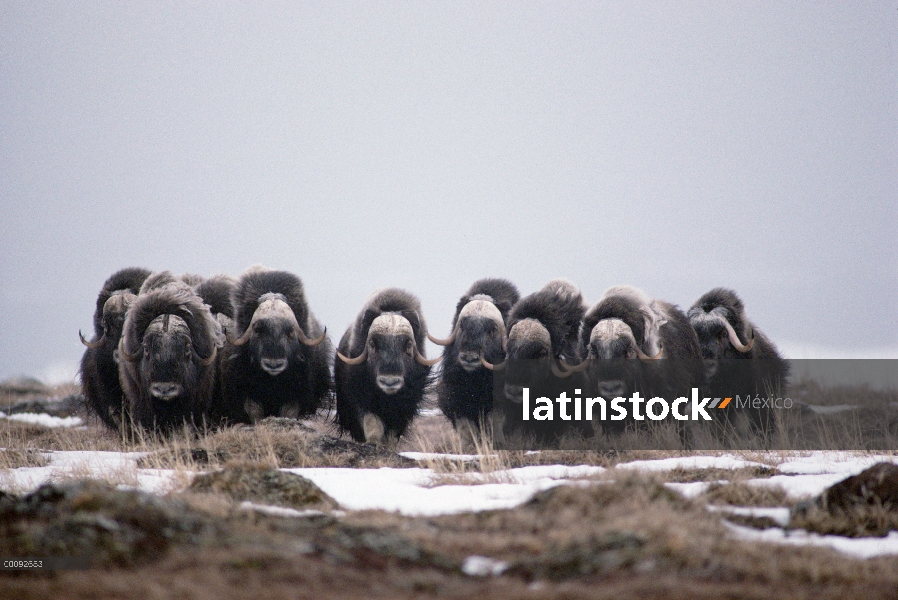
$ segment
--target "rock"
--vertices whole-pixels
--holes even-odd
[[[261,420],[255,425],[266,427],[270,429],[283,431],[288,430],[296,430],[308,433],[315,433],[315,430],[296,419],[271,416]]]
[[[47,386],[35,378],[22,376],[24,377],[18,377],[10,378],[0,382],[0,394],[20,395],[35,394],[48,394],[49,390]]]
[[[520,575],[530,579],[547,579],[556,581],[596,574],[608,573],[623,568],[634,567],[643,557],[643,549],[646,541],[640,536],[630,532],[612,531],[599,538],[594,538],[560,547],[552,548],[535,558],[528,558],[512,564],[503,572]]]
[[[158,558],[175,543],[199,544],[220,534],[219,529],[209,516],[198,512],[179,500],[164,498],[133,490],[119,490],[107,484],[91,480],[82,480],[63,484],[45,484],[32,493],[20,497],[7,494],[0,495],[0,554],[7,556],[86,556],[92,565],[114,564],[131,565]]]
[[[192,482],[188,489],[197,492],[222,494],[239,501],[247,501],[298,509],[330,509],[337,508],[337,503],[310,480],[299,475],[284,472],[270,466],[250,463],[236,463],[225,466],[224,470],[197,476]]]
[[[889,506],[898,511],[898,465],[886,462],[881,462],[872,466],[861,473],[841,481],[828,488],[820,497],[819,502],[820,507],[831,512],[837,510],[846,510],[860,504]]]
[[[354,467],[382,466],[401,467],[418,467],[418,462],[374,444],[361,444],[356,442],[323,435],[317,435],[309,441],[308,448],[324,457],[339,457],[341,463]]]
[[[898,465],[887,462],[880,462],[860,473],[840,481],[826,489],[821,495],[813,499],[800,502],[792,509],[793,516],[804,516],[813,511],[820,510],[831,513],[844,512],[863,506],[881,506],[898,511]]]
[[[30,413],[34,413],[38,414],[45,413],[53,416],[62,418],[74,416],[85,416],[84,399],[80,394],[74,394],[61,398],[55,398],[41,397],[18,401],[2,409],[7,414]]]

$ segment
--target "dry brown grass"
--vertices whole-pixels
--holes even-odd
[[[112,565],[102,571],[58,572],[51,577],[0,574],[0,595],[24,599],[49,597],[102,598],[123,596],[211,598],[279,597],[494,597],[603,598],[641,596],[680,598],[752,597],[761,598],[893,597],[898,585],[898,558],[888,557],[858,561],[824,548],[781,546],[737,541],[722,526],[723,515],[706,510],[707,503],[746,506],[790,506],[782,489],[747,485],[747,480],[774,474],[772,468],[714,469],[677,469],[656,475],[613,469],[595,485],[553,488],[516,509],[427,518],[410,518],[378,511],[353,512],[320,520],[279,518],[237,510],[233,486],[204,493],[184,490],[192,473],[221,469],[235,461],[256,468],[327,466],[408,466],[413,463],[372,447],[329,438],[329,423],[311,421],[312,431],[296,423],[274,420],[256,426],[204,432],[181,431],[164,439],[146,434],[127,441],[94,425],[84,429],[52,429],[15,422],[0,421],[0,470],[47,464],[39,450],[104,450],[149,452],[139,467],[174,470],[169,497],[210,518],[223,537],[198,545],[175,544],[165,552],[122,569]],[[504,470],[520,466],[557,464],[613,466],[626,461],[720,454],[716,452],[560,449],[536,452],[494,451],[485,436],[473,441],[478,460],[426,459],[419,464],[437,471],[436,483],[502,482]],[[471,453],[442,416],[421,417],[399,448],[414,451],[459,454]],[[875,508],[840,521],[812,514],[791,526],[847,535],[879,533],[898,524]],[[474,578],[460,574],[459,564],[473,553],[509,562],[509,569],[500,577]],[[112,469],[105,473],[80,466],[57,478],[61,483],[87,476],[117,485],[136,485],[134,468]],[[725,481],[691,501],[665,488],[665,482]],[[739,453],[742,458],[773,465],[791,454]],[[268,492],[247,496],[256,500],[270,499]]]
[[[280,419],[269,419],[252,427],[240,426],[209,432],[196,436],[188,432],[152,441],[153,454],[141,460],[141,466],[160,468],[184,468],[199,470],[219,468],[229,461],[239,460],[258,463],[271,463],[283,468],[320,467],[404,467],[415,466],[415,462],[383,449],[339,439],[316,432],[295,421]],[[139,447],[147,446],[145,441]]]
[[[50,461],[46,455],[36,450],[0,450],[0,470],[13,469],[24,467],[42,467],[47,465]]]
[[[879,504],[860,504],[844,509],[839,509],[827,511],[817,507],[813,507],[806,511],[794,511],[789,524],[790,528],[803,529],[819,533],[853,537],[886,536],[891,531],[898,530],[898,511],[896,507]]]
[[[722,515],[705,510],[706,502],[745,506],[789,506],[781,490],[746,485],[748,479],[769,475],[772,471],[761,467],[742,469],[681,469],[649,475],[620,470],[594,486],[554,488],[516,509],[428,518],[410,518],[378,511],[354,512],[320,521],[278,518],[236,510],[235,500],[226,493],[179,492],[172,497],[205,514],[227,533],[224,543],[172,546],[166,553],[128,568],[109,567],[101,571],[55,573],[53,577],[0,575],[2,594],[25,600],[44,597],[107,598],[123,596],[211,598],[352,597],[529,597],[600,598],[644,596],[679,598],[747,597],[764,598],[890,597],[898,585],[898,559],[887,557],[858,562],[827,549],[747,543],[732,539],[721,523]],[[6,422],[0,432],[22,455],[7,456],[8,469],[38,461],[36,449],[150,451],[141,467],[174,469],[177,479],[170,492],[184,488],[190,472],[218,469],[235,460],[266,466],[397,466],[395,455],[378,453],[372,448],[335,444],[331,450],[321,450],[321,432],[277,421],[257,426],[202,433],[184,432],[162,439],[149,436],[127,442],[93,427],[83,430],[53,430]],[[481,458],[469,462],[435,459],[421,463],[435,469],[449,482],[488,478],[511,467],[544,464],[594,464],[610,467],[621,462],[710,453],[664,451],[590,452],[572,449],[536,452],[494,451],[480,439]],[[463,453],[460,442],[441,417],[427,417],[402,449],[429,452]],[[501,577],[475,578],[462,575],[457,567],[472,553],[507,561],[510,569]],[[688,501],[663,486],[666,481],[713,481],[730,481]],[[102,477],[113,484],[128,483],[131,473],[121,468]],[[76,468],[65,479],[95,475]],[[442,432],[431,443],[426,431]],[[761,455],[745,454],[744,458],[755,461]]]
[[[700,495],[699,500],[712,504],[721,504],[733,506],[771,507],[788,507],[794,503],[788,499],[786,492],[780,486],[760,486],[750,485],[741,481],[736,481],[723,484],[715,483],[710,485],[706,491]]]

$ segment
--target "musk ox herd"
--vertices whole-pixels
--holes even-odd
[[[210,278],[130,267],[116,272],[104,283],[97,298],[91,341],[79,333],[86,348],[81,364],[83,391],[88,408],[109,428],[129,433],[137,429],[165,434],[183,426],[203,428],[255,422],[270,416],[305,418],[335,407],[335,425],[357,441],[395,446],[417,415],[427,392],[433,389],[439,407],[463,438],[472,439],[486,425],[499,443],[519,414],[523,390],[533,373],[521,371],[522,359],[537,359],[556,380],[601,397],[671,395],[694,387],[711,396],[738,393],[765,394],[785,386],[789,368],[770,340],[747,318],[743,303],[734,291],[718,287],[702,296],[685,312],[632,286],[612,287],[590,308],[574,283],[556,279],[524,298],[513,283],[490,277],[476,282],[460,297],[445,340],[429,334],[419,299],[404,289],[379,289],[369,297],[335,349],[326,330],[310,310],[301,279],[291,273],[256,266],[237,279],[222,274]],[[741,427],[768,434],[772,425],[769,415],[755,410]],[[440,358],[426,359],[426,338],[445,348]],[[504,401],[494,403],[496,389]]]

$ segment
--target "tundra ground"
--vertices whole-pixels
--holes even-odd
[[[442,415],[431,413],[419,418],[398,451],[422,453],[405,456],[338,438],[325,417],[305,422],[273,419],[253,427],[125,440],[92,422],[81,428],[54,428],[0,418],[0,522],[0,555],[11,556],[87,555],[91,566],[87,571],[0,572],[0,595],[13,598],[224,598],[421,597],[448,598],[602,598],[638,596],[664,598],[891,598],[898,587],[898,554],[862,559],[826,547],[745,541],[734,533],[736,524],[759,532],[775,524],[768,518],[724,509],[790,509],[802,498],[778,482],[789,474],[778,468],[797,456],[789,452],[697,453],[670,451],[595,452],[564,450],[533,453],[464,448]],[[431,487],[510,483],[518,467],[535,465],[593,465],[606,468],[538,492],[513,508],[416,517],[383,510],[350,510],[286,468],[429,468]],[[42,495],[15,484],[26,470],[50,469],[55,457],[71,451],[141,453],[135,460],[102,470],[83,466],[59,467]],[[852,535],[850,528],[817,516],[800,521],[803,528]],[[887,507],[878,507],[876,535],[886,535],[894,522]],[[164,484],[147,488],[148,474],[167,473]],[[695,457],[666,469],[663,460]]]

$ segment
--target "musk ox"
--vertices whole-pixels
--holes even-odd
[[[216,357],[225,340],[220,325],[207,306],[191,287],[183,283],[173,283],[140,294],[131,304],[125,320],[123,334],[119,344],[119,374],[130,415],[135,424],[149,430],[168,432],[184,423],[198,425],[203,423],[216,400],[217,384]]]
[[[671,401],[677,397],[688,395],[693,387],[705,391],[705,379],[701,364],[698,340],[685,315],[674,305],[650,297],[641,290],[630,286],[616,286],[607,290],[598,303],[589,310],[584,318],[579,337],[579,352],[585,360],[572,371],[584,370],[589,373],[589,392],[609,401],[617,397],[629,398],[636,391],[646,398],[658,396]],[[636,422],[629,419],[625,421],[606,421],[602,427],[627,424]]]
[[[407,291],[395,288],[388,288],[374,293],[366,303],[353,324],[344,334],[336,351],[335,374],[337,423],[342,431],[349,432],[355,441],[379,444],[395,445],[415,416],[429,380],[431,366],[440,360],[427,360],[424,355],[427,330],[418,299]]]
[[[483,365],[494,371],[499,370],[504,377],[504,396],[495,397],[493,421],[495,442],[501,445],[505,441],[506,433],[520,431],[526,436],[534,435],[541,444],[551,443],[566,430],[564,423],[555,420],[554,427],[546,423],[536,428],[532,421],[528,424],[522,421],[521,408],[524,388],[540,389],[549,397],[556,397],[557,393],[586,377],[578,373],[574,380],[562,381],[558,362],[578,359],[577,339],[580,323],[586,309],[582,293],[573,283],[560,279],[551,281],[538,291],[519,300],[511,310],[508,319],[507,362],[495,365],[483,360]]]
[[[434,343],[445,346],[442,357],[440,378],[437,387],[437,395],[439,407],[456,429],[468,436],[479,430],[480,423],[491,413],[493,401],[493,373],[482,364],[482,360],[492,364],[504,361],[507,341],[505,322],[512,308],[521,297],[515,285],[506,280],[489,278],[476,281],[459,301],[452,322],[451,334],[446,340],[440,340],[428,335]]]
[[[204,280],[194,287],[196,292],[209,307],[212,314],[216,316],[223,315],[229,319],[234,319],[234,310],[231,297],[236,285],[236,280],[228,275],[220,274]]]
[[[513,306],[508,318],[507,359],[515,361],[534,359],[548,359],[545,364],[555,366],[556,361],[575,360],[579,358],[577,340],[580,324],[586,309],[582,293],[573,283],[560,279],[551,281],[538,291],[522,299]],[[513,371],[506,373],[505,392],[510,400],[519,403],[522,389],[521,380]],[[487,368],[496,366],[484,361]]]
[[[301,280],[290,272],[254,268],[249,270],[240,278],[233,291],[234,316],[236,331],[225,331],[231,347],[226,351],[227,359],[223,361],[222,419],[234,422],[254,422],[268,416],[298,418],[312,415],[330,401],[332,386],[329,363],[332,347],[322,327],[309,309]]]
[[[98,295],[93,319],[95,336],[89,343],[79,331],[82,342],[87,348],[81,361],[80,369],[83,393],[88,409],[99,417],[106,427],[117,430],[123,421],[125,406],[123,393],[119,378],[117,351],[127,310],[136,297],[142,284],[150,274],[149,270],[141,268],[125,268],[111,275],[103,285]]]
[[[787,384],[790,367],[788,362],[781,356],[773,343],[747,318],[743,302],[733,290],[722,288],[715,288],[705,294],[694,303],[687,313],[690,323],[698,337],[711,394],[716,397],[734,397],[742,394],[759,395],[765,398],[782,392]],[[751,428],[764,435],[771,433],[774,424],[769,410],[749,409],[747,415]]]
[[[148,276],[140,288],[139,293],[144,294],[167,285],[184,284],[195,289],[204,282],[204,277],[195,274],[185,273],[179,275],[175,275],[170,271],[164,270],[155,272]]]

